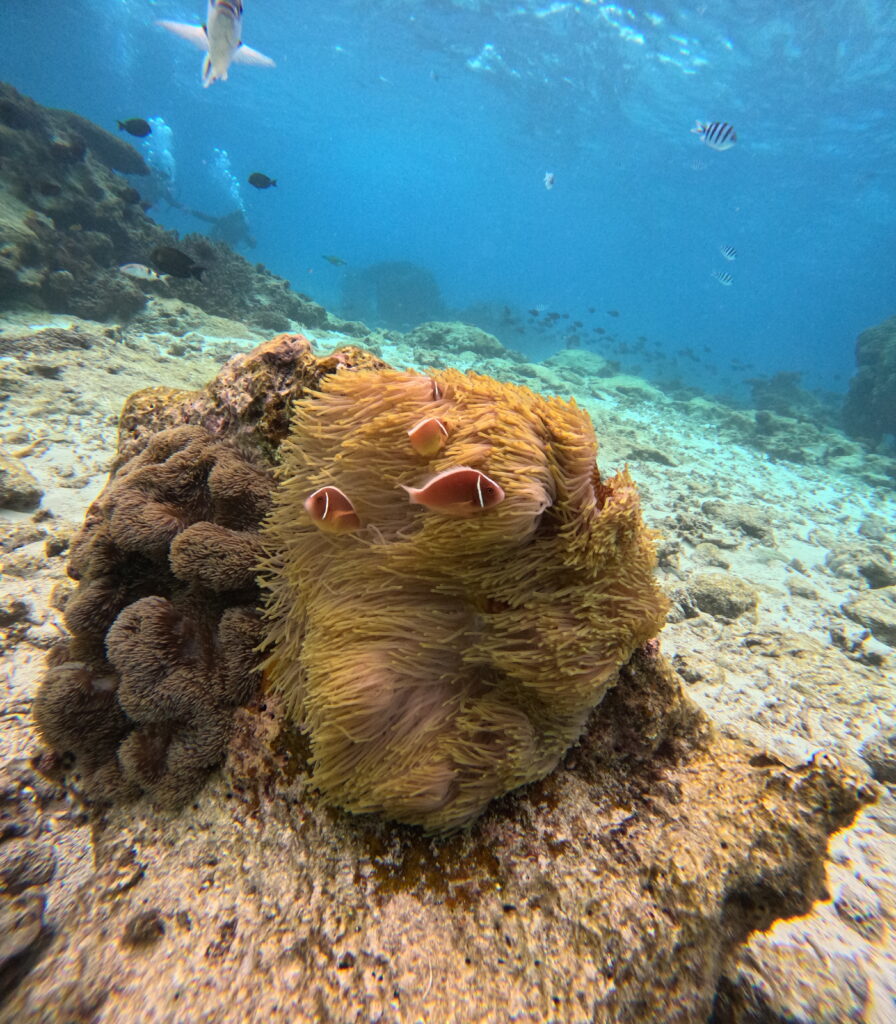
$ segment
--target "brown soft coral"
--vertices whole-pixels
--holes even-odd
[[[652,576],[655,552],[627,471],[595,487],[596,442],[589,417],[577,407],[480,376],[449,371],[430,377],[393,371],[359,372],[327,378],[318,397],[297,407],[292,433],[285,443],[274,512],[266,528],[270,682],[310,735],[317,784],[332,801],[354,812],[377,812],[436,831],[467,824],[493,797],[546,774],[580,733],[587,715],[614,683],[621,664],[661,627],[667,606]],[[428,477],[459,465],[477,468],[501,485],[507,498],[497,506],[460,519],[410,505],[401,485],[418,485]],[[363,525],[358,532],[335,535],[318,530],[302,507],[307,496],[324,485],[338,487],[349,497]],[[428,463],[409,444],[407,431],[424,416],[437,416],[450,428],[446,446]]]
[[[92,506],[72,547],[69,573],[80,585],[65,607],[65,618],[74,638],[57,652],[35,701],[35,717],[43,740],[57,752],[73,754],[87,796],[110,799],[147,791],[158,802],[179,803],[191,796],[224,754],[234,706],[249,699],[258,682],[250,650],[259,642],[254,574],[261,548],[255,530],[270,503],[271,478],[267,469],[240,444],[214,438],[201,426],[179,426],[151,436],[142,452],[124,464]]]

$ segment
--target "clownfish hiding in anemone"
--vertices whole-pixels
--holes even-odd
[[[361,528],[361,522],[350,499],[336,486],[325,486],[312,493],[304,502],[304,506],[314,524],[323,531],[338,534],[356,531]]]
[[[429,457],[436,454],[444,445],[448,437],[448,430],[444,422],[436,418],[430,417],[421,420],[407,431],[410,442],[415,451],[422,456]]]
[[[432,510],[453,516],[465,516],[475,512],[493,507],[505,499],[505,492],[497,483],[478,470],[468,467],[457,467],[438,474],[430,480],[421,489],[400,485],[409,495],[410,503],[422,505]]]

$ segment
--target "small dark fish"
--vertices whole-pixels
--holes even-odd
[[[248,183],[254,187],[261,190],[277,186],[277,181],[260,172],[253,172],[248,179]]]
[[[533,317],[538,317],[540,313],[539,309],[534,308],[528,310],[529,315]]]
[[[150,125],[145,119],[139,118],[132,118],[127,120],[117,122],[119,130],[124,131],[138,138],[143,138],[149,135],[152,130]]]
[[[334,266],[346,266],[348,262],[338,256],[328,255],[325,254],[321,257]]]
[[[604,328],[600,327],[595,327],[591,329],[593,330],[593,332],[599,335],[603,335],[607,333],[606,332]]]
[[[196,264],[193,258],[176,248],[169,246],[160,246],[151,251],[151,261],[158,270],[173,277],[186,279],[192,277],[201,281],[205,268]]]
[[[720,251],[724,258],[729,261],[734,261],[737,257],[737,252],[735,248],[729,245],[720,245]]]
[[[588,307],[588,311],[590,314],[594,314],[596,311],[595,307]]]
[[[713,270],[712,275],[721,285],[728,286],[732,285],[733,279],[731,275],[728,272]]]
[[[716,122],[704,123],[698,120],[695,127],[691,129],[692,133],[699,135],[707,146],[718,151],[724,151],[734,146],[737,140],[737,135],[733,127],[726,122]]]
[[[617,310],[608,310],[607,315],[614,317],[619,317],[620,315],[619,311]]]

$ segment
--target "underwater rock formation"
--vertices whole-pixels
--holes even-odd
[[[524,357],[503,345],[496,337],[479,328],[466,323],[452,322],[427,322],[419,325],[405,335],[404,342],[413,348],[416,365],[422,366],[443,367],[451,365],[453,359],[464,354],[468,356],[472,353],[480,360],[494,359],[523,362]]]
[[[96,320],[127,320],[144,307],[148,295],[158,290],[191,303],[212,314],[239,320],[267,331],[287,330],[295,323],[322,327],[343,325],[317,304],[291,291],[287,282],[269,273],[261,264],[251,264],[225,244],[202,235],[188,235],[182,240],[147,217],[139,190],[117,172],[145,177],[150,170],[132,145],[76,114],[43,107],[0,82],[0,227],[4,239],[0,249],[0,307],[29,306]],[[136,281],[119,273],[118,266],[131,262],[150,264],[152,251],[159,246],[181,247],[207,270],[203,281],[172,279],[163,284]]]
[[[409,828],[346,816],[321,803],[300,737],[284,721],[274,698],[238,711],[226,774],[206,789],[196,813],[152,816],[112,807],[94,833],[96,872],[79,882],[76,900],[57,900],[70,909],[54,920],[62,936],[12,994],[4,1009],[10,1020],[44,1020],[46,1006],[63,1020],[77,1020],[82,1006],[99,1004],[109,1020],[141,1020],[151,990],[160,1015],[185,1022],[207,1018],[227,1024],[259,1019],[308,1021],[528,1021],[689,1024],[711,1020],[724,972],[748,939],[781,918],[806,913],[813,901],[826,898],[824,860],[829,835],[846,826],[873,795],[865,781],[826,756],[790,765],[733,738],[718,735],[683,694],[675,673],[651,643],[637,651],[587,723],[583,738],[550,776],[493,804],[471,829],[435,840]],[[164,939],[135,953],[130,948],[131,923],[153,911]],[[203,977],[202,985],[181,985],[182,977]]]
[[[856,342],[857,371],[851,380],[843,411],[844,426],[850,434],[877,444],[886,435],[896,435],[896,317],[892,317],[882,323],[861,333]]]
[[[346,273],[343,284],[342,305],[347,315],[390,328],[405,330],[424,321],[436,319],[443,315],[444,305],[436,279],[428,269],[406,261],[377,263],[359,270],[351,270]]]
[[[590,420],[578,407],[478,375],[446,371],[432,377],[393,371],[340,373],[324,380],[320,396],[297,406],[291,434],[281,448],[280,484],[264,539],[271,553],[264,584],[268,592],[268,680],[310,736],[316,783],[338,805],[440,830],[469,823],[494,797],[547,774],[580,734],[589,711],[598,704],[634,650],[661,629],[667,606],[652,576],[655,560],[651,535],[641,520],[637,493],[627,471],[602,482],[595,466],[597,446]],[[478,469],[507,493],[501,504],[460,517],[410,505],[404,489],[458,466]],[[347,494],[363,526],[358,532],[335,535],[318,530],[302,507],[310,494],[330,485]],[[424,458],[409,443],[408,430],[426,416],[438,417],[448,428],[448,440],[436,457]]]

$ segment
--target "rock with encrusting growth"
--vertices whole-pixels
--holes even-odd
[[[697,574],[687,583],[687,593],[694,606],[700,610],[721,619],[734,619],[756,608],[759,596],[756,589],[734,575],[726,573]]]
[[[334,811],[315,789],[306,745],[284,718],[275,697],[239,710],[225,777],[206,791],[197,814],[142,816],[136,825],[131,808],[111,808],[104,819],[103,841],[115,835],[152,868],[138,885],[110,900],[102,888],[84,886],[74,912],[60,924],[67,941],[54,946],[7,1006],[12,1020],[38,1019],[37,1008],[51,1004],[61,1020],[103,980],[115,975],[128,983],[107,987],[103,1015],[115,1020],[140,1020],[148,985],[207,974],[208,984],[178,987],[177,1020],[275,1020],[296,992],[315,992],[314,1020],[357,1020],[359,997],[365,1002],[364,1020],[393,1020],[394,991],[400,991],[402,1019],[433,1021],[531,1021],[689,1024],[711,1019],[722,973],[748,939],[806,911],[825,894],[825,855],[830,834],[849,825],[862,804],[874,798],[864,779],[826,756],[786,766],[765,751],[715,733],[706,718],[683,697],[672,671],[652,643],[637,651],[586,724],[581,739],[548,777],[492,803],[470,829],[435,839],[412,829]],[[174,906],[160,956],[113,941],[135,915]],[[262,949],[286,950],[283,971],[245,973]],[[858,970],[829,988],[822,978],[806,996],[832,996],[843,1007],[843,980],[863,980]],[[58,984],[73,947],[86,966],[63,991]],[[785,976],[755,963],[752,977],[764,990]]]
[[[865,741],[859,751],[861,756],[869,766],[875,779],[884,783],[896,783],[896,729],[880,730]]]
[[[159,911],[155,909],[149,909],[133,915],[127,922],[121,937],[121,944],[126,947],[137,948],[151,945],[159,940],[165,933],[165,926],[164,921]]]
[[[385,368],[385,362],[356,346],[345,346],[323,356],[315,356],[309,339],[300,334],[281,334],[251,350],[232,357],[206,387],[194,393],[164,388],[149,388],[133,394],[126,402],[119,421],[119,447],[114,469],[140,452],[155,434],[185,423],[203,427],[213,437],[237,437],[242,445],[251,445],[271,455],[288,433],[291,409],[308,393],[316,391],[326,377],[343,369]],[[264,515],[270,506],[270,486],[266,477],[259,478],[245,469],[228,484],[212,471],[208,484],[224,525],[241,530]]]
[[[16,895],[26,889],[48,883],[53,878],[56,868],[56,855],[48,842],[31,839],[15,839],[0,845],[0,891]]]
[[[0,508],[29,511],[37,507],[43,496],[43,491],[38,482],[19,460],[5,455],[0,451]]]
[[[0,894],[0,971],[36,944],[44,930],[44,916],[45,898],[37,893],[27,893],[17,896]]]
[[[851,381],[843,409],[843,420],[847,431],[854,436],[877,443],[887,434],[896,434],[896,316],[862,332],[857,338],[855,350],[857,369]]]
[[[896,647],[896,586],[889,586],[863,592],[842,605],[841,609],[846,616],[868,629],[877,640],[892,647]]]

